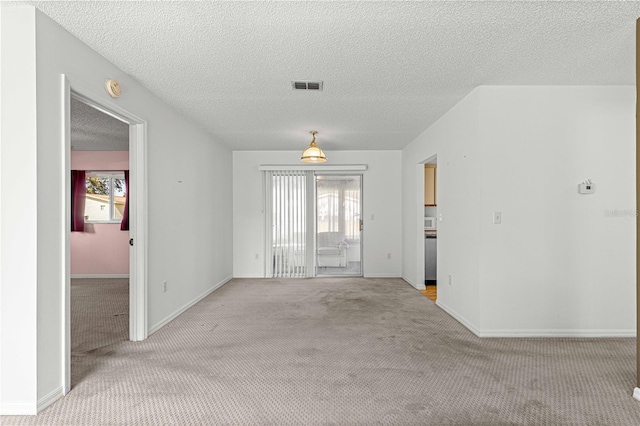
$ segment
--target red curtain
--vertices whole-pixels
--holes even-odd
[[[124,173],[125,181],[126,195],[125,206],[121,223],[120,229],[124,231],[129,231],[129,204],[130,194],[129,175],[129,171],[125,170]]]
[[[85,171],[71,170],[71,231],[82,232],[84,231],[84,218],[86,194]]]

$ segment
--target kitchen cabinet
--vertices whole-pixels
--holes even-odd
[[[437,176],[436,177],[437,166],[434,164],[425,164],[424,175],[424,204],[428,206],[436,206],[437,204],[436,182]]]

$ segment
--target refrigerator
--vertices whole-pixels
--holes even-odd
[[[425,235],[425,281],[435,281],[437,278],[437,239],[436,235]]]

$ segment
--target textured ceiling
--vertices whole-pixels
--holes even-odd
[[[71,145],[71,149],[77,151],[128,151],[129,147],[129,125],[102,112],[74,98],[71,98],[70,135]]]
[[[310,141],[309,129],[319,130],[318,143],[324,150],[369,149],[401,149],[478,85],[634,85],[635,19],[640,16],[640,3],[600,1],[536,2],[478,1],[366,2],[30,2],[216,138],[237,150],[301,149]],[[291,80],[324,80],[323,92],[298,92],[291,90]]]

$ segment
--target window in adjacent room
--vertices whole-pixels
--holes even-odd
[[[120,223],[122,220],[126,199],[126,186],[123,172],[87,172],[86,181],[85,222],[96,223]]]

